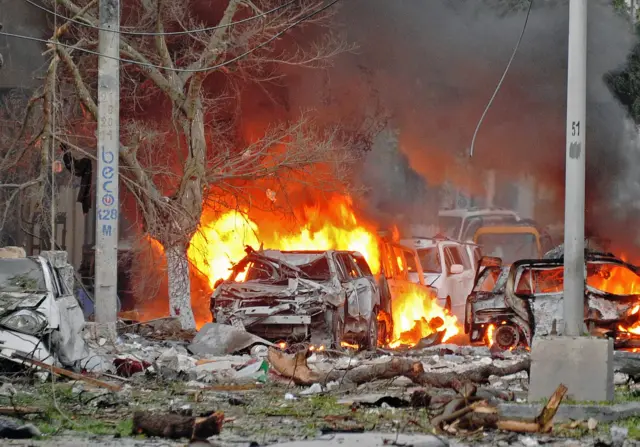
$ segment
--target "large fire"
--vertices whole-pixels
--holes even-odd
[[[331,199],[324,212],[318,207],[306,206],[297,218],[302,222],[295,231],[282,231],[283,226],[271,220],[259,221],[240,211],[229,211],[216,218],[204,218],[198,232],[193,236],[188,252],[188,256],[193,265],[205,276],[209,287],[213,289],[215,281],[227,278],[233,265],[245,256],[245,246],[285,250],[326,250],[331,249],[357,251],[364,255],[374,275],[380,272],[380,242],[375,226],[358,218],[353,209],[352,201],[348,198],[339,196]],[[403,345],[415,345],[420,339],[437,331],[445,331],[444,340],[449,339],[459,332],[456,319],[439,306],[433,297],[417,286],[410,291],[394,297],[392,302],[394,326],[392,347]],[[198,325],[202,323],[202,316],[197,315]]]
[[[351,198],[336,197],[331,200],[332,214],[322,214],[318,208],[306,206],[300,216],[306,220],[296,233],[283,234],[272,222],[259,226],[245,213],[237,211],[229,211],[215,220],[202,224],[197,233],[193,236],[188,252],[189,260],[208,278],[211,288],[219,278],[227,278],[233,265],[245,256],[245,247],[249,245],[257,249],[262,243],[268,249],[291,250],[327,250],[331,249],[357,251],[361,253],[367,260],[374,274],[378,273],[380,262],[380,256],[375,226],[359,221],[353,212]]]

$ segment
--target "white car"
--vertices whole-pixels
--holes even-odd
[[[481,209],[472,208],[470,209],[461,209],[441,210],[438,214],[438,222],[439,232],[447,237],[455,240],[468,241],[472,239],[477,229],[488,224],[499,222],[518,222],[522,219],[516,212],[509,210],[493,208]]]
[[[468,243],[464,243],[444,238],[436,238],[416,237],[411,239],[401,240],[402,244],[416,249],[419,266],[410,266],[409,279],[415,283],[422,283],[421,278],[426,285],[436,290],[439,305],[449,310],[460,321],[464,321],[464,312],[467,297],[472,290],[478,263],[481,257],[480,249],[475,245]]]

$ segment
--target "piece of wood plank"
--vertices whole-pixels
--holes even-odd
[[[86,382],[98,387],[106,388],[112,391],[121,391],[121,385],[114,384],[106,382],[84,375],[79,374],[65,369],[50,365],[32,358],[22,356],[14,354],[14,356],[25,362],[42,369],[67,378]]]
[[[0,406],[0,415],[17,415],[32,414],[36,414],[43,413],[43,409],[35,407],[19,406]]]
[[[547,403],[543,408],[538,416],[534,420],[539,426],[541,433],[546,433],[552,430],[553,423],[553,419],[558,409],[558,408],[567,392],[567,388],[564,384],[560,384],[554,392]]]

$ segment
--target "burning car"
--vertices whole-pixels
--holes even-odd
[[[309,340],[313,346],[338,348],[343,343],[355,343],[367,348],[376,348],[378,338],[378,327],[377,314],[382,304],[379,288],[367,262],[360,253],[351,251],[286,251],[272,250],[256,251],[248,247],[246,256],[233,267],[231,276],[226,280],[218,282],[211,298],[211,310],[214,321],[243,328],[254,334],[271,341],[284,341],[288,343]]]
[[[32,358],[48,364],[60,364],[71,367],[88,354],[81,333],[84,326],[83,313],[77,301],[62,279],[57,269],[44,257],[31,257],[0,258],[0,357],[20,364],[24,358]]]
[[[530,346],[533,335],[548,335],[562,331],[563,297],[563,259],[520,260],[505,268],[499,258],[483,258],[472,293],[468,297],[465,312],[465,331],[473,342],[487,341],[490,345],[494,343],[503,349],[510,349],[520,345]],[[620,260],[611,254],[589,252],[585,258],[586,280],[584,303],[585,324],[592,335],[613,337],[615,348],[626,348],[640,341],[640,278],[637,267]]]

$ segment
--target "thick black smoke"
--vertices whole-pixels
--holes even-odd
[[[397,129],[400,148],[412,170],[420,174],[419,180],[408,178],[402,156],[396,156],[397,170],[389,165],[388,147],[378,141],[361,173],[366,184],[372,187],[370,201],[389,212],[389,196],[397,198],[395,205],[406,203],[409,211],[419,202],[434,212],[437,200],[425,200],[424,192],[448,179],[481,195],[483,180],[479,173],[484,167],[498,170],[498,190],[525,172],[534,176],[539,184],[551,189],[557,197],[548,208],[535,210],[547,222],[562,221],[563,209],[567,57],[568,1],[538,1],[534,3],[523,40],[509,73],[480,130],[472,160],[466,155],[477,123],[507,63],[524,23],[527,2],[520,2],[520,8],[512,8],[503,1],[432,0],[420,2],[409,0],[348,0],[340,13],[348,39],[360,44],[357,53],[343,56],[327,78],[334,97],[350,98],[344,102],[353,102],[354,89],[366,89],[390,115],[392,128]],[[628,133],[624,112],[603,83],[603,74],[622,65],[633,43],[630,23],[616,13],[608,1],[590,0],[588,36],[587,189],[588,229],[600,233],[611,231],[613,226],[612,212],[621,207],[620,197],[629,192],[625,174],[629,161]],[[370,105],[365,101],[362,108],[364,113]]]

